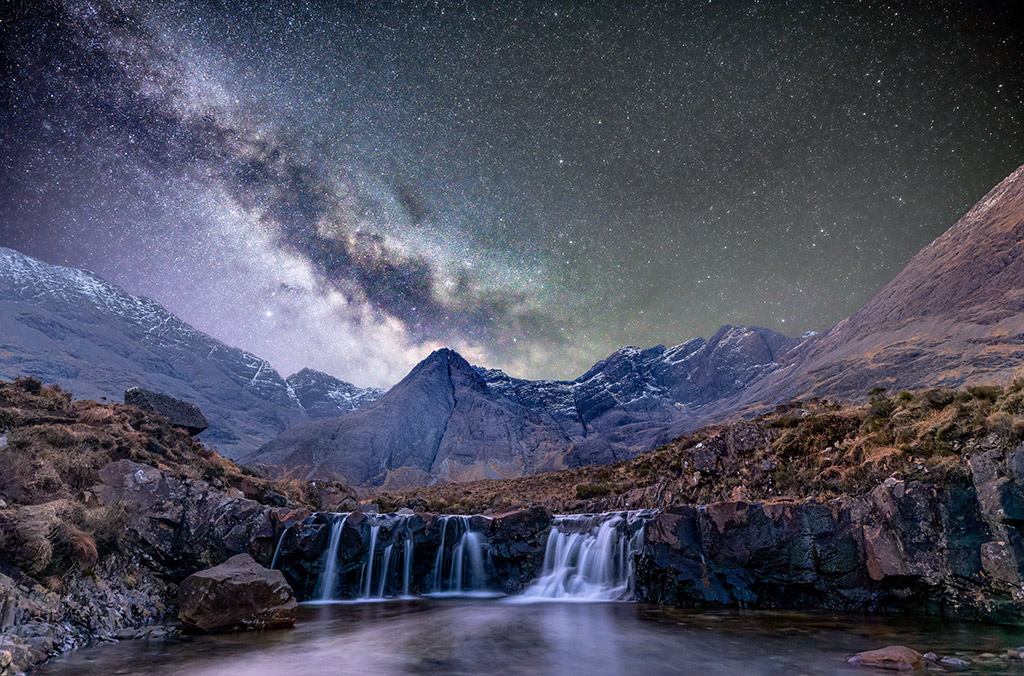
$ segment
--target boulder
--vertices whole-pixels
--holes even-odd
[[[196,435],[209,428],[209,423],[195,404],[154,391],[138,387],[133,387],[125,391],[124,398],[124,404],[131,405],[165,416],[169,419],[172,425],[185,429],[190,435]]]
[[[228,559],[225,563],[193,574],[182,582],[178,591],[179,619],[187,625],[205,632],[216,632],[286,627],[295,624],[298,604],[293,592],[280,571],[268,569],[261,566],[248,554],[239,554]]]
[[[851,665],[895,671],[912,671],[921,666],[923,657],[919,652],[905,646],[889,646],[884,648],[861,652],[849,657],[848,661]]]

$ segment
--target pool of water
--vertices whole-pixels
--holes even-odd
[[[303,605],[293,630],[209,636],[187,636],[168,642],[127,641],[85,648],[52,660],[36,672],[48,676],[116,675],[277,676],[477,674],[538,676],[603,675],[785,676],[877,673],[848,666],[844,658],[854,652],[896,644],[972,660],[973,668],[958,673],[1024,674],[1023,662],[998,658],[1009,648],[1024,645],[1024,631],[1012,628],[928,619],[884,618],[818,613],[731,611],[694,611],[627,603],[514,603],[491,599],[420,599],[382,603]]]

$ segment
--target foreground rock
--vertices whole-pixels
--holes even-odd
[[[174,426],[183,428],[192,435],[198,435],[209,427],[209,423],[195,404],[161,393],[138,387],[134,387],[127,390],[124,395],[124,403],[138,407],[167,417]]]
[[[883,648],[858,653],[850,657],[848,661],[851,665],[865,667],[896,671],[912,671],[921,666],[923,657],[921,653],[904,646],[891,646]]]
[[[182,582],[178,591],[179,619],[187,625],[205,632],[217,632],[287,627],[293,625],[296,619],[298,605],[293,592],[280,571],[263,568],[248,554],[239,554],[220,565],[191,575]]]

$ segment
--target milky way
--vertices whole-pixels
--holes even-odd
[[[854,310],[993,185],[1024,161],[1024,52],[1008,4],[977,8],[939,3],[652,3],[158,3],[37,3],[9,8],[3,20],[0,151],[0,243],[50,261],[90,269],[133,292],[151,296],[203,331],[267,358],[285,374],[307,365],[367,385],[390,385],[429,350],[448,344],[475,361],[526,377],[571,377],[622,344],[675,344],[728,323],[762,325],[791,334],[825,329]]]

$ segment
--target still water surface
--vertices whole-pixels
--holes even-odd
[[[429,675],[588,676],[783,676],[882,673],[848,667],[844,658],[853,652],[895,644],[971,659],[976,666],[965,673],[1024,674],[1024,663],[978,657],[983,653],[1004,653],[1007,648],[1024,645],[1024,632],[1011,628],[936,620],[901,619],[812,613],[691,611],[627,603],[554,603],[520,604],[481,599],[420,599],[379,603],[304,605],[294,630],[212,636],[187,636],[171,642],[128,641],[86,648],[55,659],[35,673],[47,676],[119,675],[126,676],[236,676]]]

